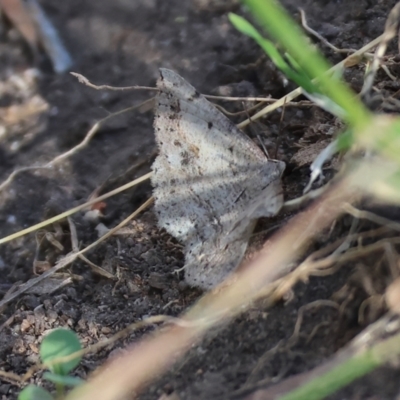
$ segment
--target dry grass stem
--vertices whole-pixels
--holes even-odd
[[[259,108],[262,103],[257,103],[257,104],[247,109],[241,111],[235,112],[230,112],[223,107],[217,104],[212,104],[223,113],[228,116],[232,117],[240,115],[247,114],[252,111],[253,111],[258,108]]]
[[[210,100],[233,101],[242,101],[240,102],[249,101],[264,103],[263,102],[273,103],[277,101],[279,101],[279,99],[262,97],[236,97],[228,96],[208,95],[204,95],[203,93],[203,96]],[[289,102],[285,104],[288,106],[298,107],[302,106],[305,107],[314,106],[315,104],[314,102],[307,100],[301,100],[303,101],[295,102]]]
[[[382,61],[389,43],[398,33],[399,22],[400,12],[400,3],[397,3],[392,9],[386,21],[384,33],[380,37],[381,39],[375,53],[373,60],[369,69],[365,77],[363,86],[360,94],[364,96],[370,93],[377,72],[382,64]]]
[[[366,219],[379,225],[382,225],[386,227],[396,231],[400,231],[400,223],[396,222],[380,216],[374,213],[367,211],[360,210],[350,204],[344,204],[344,210],[349,214],[358,219]]]
[[[105,90],[120,91],[137,90],[158,91],[158,89],[154,87],[151,87],[135,85],[126,87],[117,87],[106,85],[95,85],[90,82],[86,77],[78,73],[74,72],[70,72],[70,74],[77,78],[80,83],[93,89],[98,90]]]
[[[93,272],[108,279],[112,279],[113,280],[117,279],[117,277],[100,267],[93,263],[82,254],[81,253],[78,257],[90,266]],[[79,252],[78,239],[77,233],[75,225],[70,217],[68,217],[68,221],[70,230],[72,249],[74,253],[78,253]]]

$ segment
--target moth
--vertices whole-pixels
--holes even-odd
[[[238,267],[245,253],[249,239],[258,218],[274,216],[279,210],[283,202],[281,183],[281,176],[285,166],[284,162],[269,160],[260,148],[192,86],[176,73],[167,69],[160,69],[160,77],[157,83],[159,91],[156,100],[154,127],[159,153],[153,165],[152,184],[154,188],[155,209],[160,227],[164,228],[173,236],[184,245],[185,261],[184,269],[186,282],[190,285],[204,289],[210,289],[219,284],[228,275]]]

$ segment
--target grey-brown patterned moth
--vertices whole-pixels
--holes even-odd
[[[159,91],[156,101],[155,120],[154,124],[159,153],[152,167],[153,171],[152,183],[154,187],[155,208],[160,226],[185,245],[185,279],[188,284],[205,289],[209,289],[220,283],[226,276],[238,266],[242,259],[257,218],[275,215],[281,207],[283,202],[280,178],[285,166],[284,162],[268,160],[256,144],[181,77],[172,71],[165,69],[160,69],[161,76],[157,84]]]

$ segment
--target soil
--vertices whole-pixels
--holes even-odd
[[[234,0],[163,1],[159,0],[71,0],[63,3],[43,0],[41,4],[55,25],[75,62],[73,69],[97,84],[154,86],[160,66],[175,70],[202,93],[246,96],[268,94],[277,99],[293,89],[254,43],[234,30],[227,19],[230,11],[246,13]],[[384,293],[387,274],[372,272],[379,258],[366,260],[348,263],[331,275],[313,278],[294,287],[291,298],[268,308],[259,303],[225,327],[208,336],[168,373],[149,385],[139,398],[154,399],[170,395],[180,399],[240,398],[263,382],[266,386],[320,365],[382,314],[383,310],[367,313],[363,321],[358,318],[361,303],[371,295],[363,284],[368,277],[378,293]],[[22,375],[38,361],[38,346],[44,334],[55,327],[68,327],[77,333],[85,346],[111,336],[131,323],[149,316],[162,314],[177,316],[201,295],[200,291],[186,287],[174,270],[183,266],[182,246],[158,227],[151,207],[127,226],[123,233],[113,236],[86,256],[118,279],[112,280],[98,274],[80,260],[65,270],[62,279],[72,278],[67,285],[54,291],[55,281],[47,288],[23,295],[3,309],[0,318],[0,366],[2,370]],[[68,73],[55,75],[45,57],[35,58],[12,26],[4,24],[0,39],[0,119],[0,183],[17,168],[42,164],[80,143],[93,124],[111,113],[140,103],[151,96],[147,91],[123,92],[97,91],[82,85]],[[87,146],[52,169],[29,170],[20,174],[0,192],[0,237],[4,237],[87,201],[91,196],[105,193],[148,172],[156,153],[152,124],[152,113],[134,111],[105,122]],[[309,162],[298,156],[299,148],[318,155],[319,142],[328,143],[339,124],[329,114],[311,106],[286,108],[282,121],[282,110],[276,111],[247,131],[256,139],[261,133],[265,147],[273,154],[278,143],[277,157],[288,164],[283,179],[286,199],[298,198],[309,181]],[[283,2],[288,11],[299,21],[298,7],[304,8],[310,26],[339,48],[360,48],[381,34],[387,17],[395,1],[288,0]],[[47,269],[71,250],[70,226],[66,220],[0,246],[0,291],[2,295]],[[86,210],[72,216],[81,248],[98,239],[98,224],[113,228],[152,195],[149,181],[97,205],[103,215],[90,220]],[[334,399],[396,399],[400,394],[399,368],[385,365],[329,398]],[[149,328],[132,334],[107,349],[85,357],[75,373],[84,378],[108,359],[153,329]],[[266,353],[279,343],[287,343],[293,332],[300,307],[322,299],[334,299],[346,308],[341,314],[333,307],[317,306],[306,311],[298,342],[275,352]],[[268,220],[260,221],[252,249],[256,248],[292,216],[284,214]],[[312,246],[315,250],[348,233],[353,221],[349,216],[340,220]],[[344,76],[354,90],[360,92],[365,67],[361,64],[345,70]],[[15,399],[22,387],[0,376],[0,398]],[[380,71],[376,86],[395,92],[397,84]],[[333,64],[344,58],[315,41]],[[333,175],[335,167],[328,164],[321,185]],[[242,111],[243,104],[220,103],[232,111]],[[30,382],[42,384],[41,374],[35,374]],[[399,65],[393,62],[390,71],[397,77]],[[24,106],[33,107],[33,112],[24,114]],[[361,230],[371,227],[361,224]]]

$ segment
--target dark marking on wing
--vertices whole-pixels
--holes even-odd
[[[184,151],[180,153],[181,159],[182,157],[181,164],[183,166],[185,166],[189,164],[190,158],[191,158],[189,153],[186,151]]]
[[[179,101],[176,102],[170,105],[170,110],[173,112],[178,113],[182,110],[181,109]]]
[[[244,189],[239,195],[234,202],[235,203],[237,203],[239,200],[243,195],[246,191],[246,189]]]

